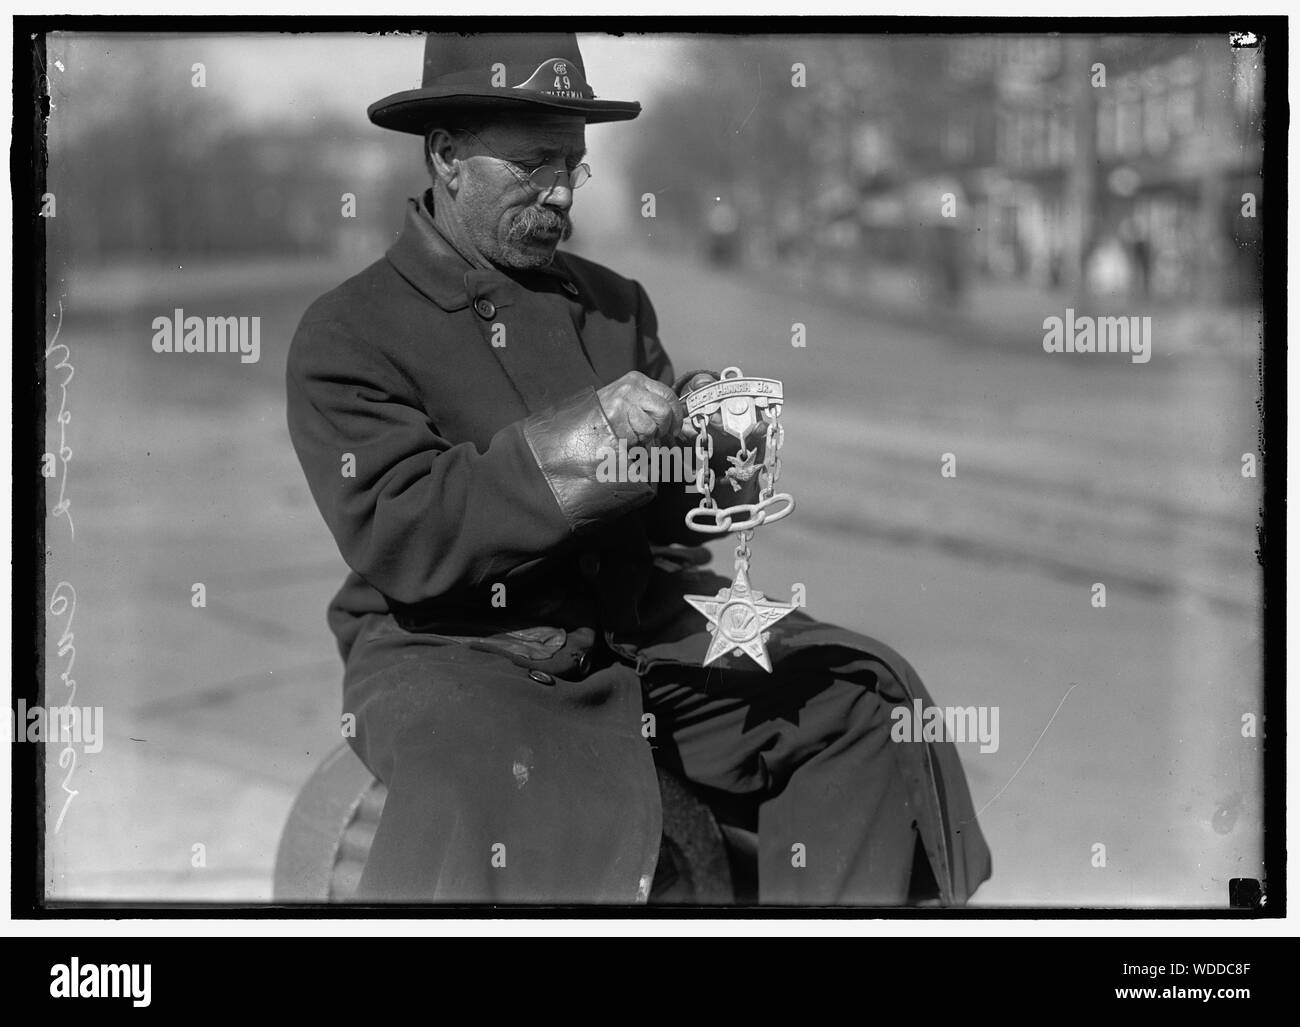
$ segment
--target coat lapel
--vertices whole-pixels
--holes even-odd
[[[418,198],[408,201],[406,222],[398,240],[388,252],[388,259],[405,279],[447,313],[468,309],[476,322],[484,345],[489,347],[531,414],[546,409],[588,387],[600,388],[604,383],[585,353],[569,298],[573,288],[566,270],[558,268],[527,275],[531,288],[501,271],[475,268],[444,239]]]
[[[469,302],[464,289],[463,276],[472,266],[450,246],[434,226],[431,218],[424,212],[420,198],[408,199],[403,228],[397,240],[387,253],[387,258],[402,277],[442,309],[449,312],[465,308]]]

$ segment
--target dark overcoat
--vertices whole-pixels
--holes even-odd
[[[312,304],[300,323],[288,359],[288,416],[291,436],[315,499],[351,572],[328,612],[345,664],[345,711],[363,717],[366,706],[403,687],[436,705],[444,756],[435,770],[459,816],[500,803],[519,804],[517,779],[482,771],[484,753],[500,753],[504,766],[545,765],[553,788],[517,811],[536,826],[531,845],[542,851],[547,838],[586,838],[583,858],[556,859],[530,886],[553,898],[623,902],[642,901],[657,858],[661,810],[651,751],[643,736],[639,690],[586,683],[589,654],[597,636],[640,674],[698,667],[710,643],[703,618],[685,604],[682,594],[714,594],[726,581],[700,566],[699,536],[683,526],[683,513],[698,500],[677,484],[596,482],[593,470],[602,447],[618,446],[595,391],[633,369],[673,385],[675,372],[659,341],[654,311],[641,285],[592,262],[561,252],[545,271],[510,274],[469,265],[434,227],[426,199],[410,201],[403,233],[385,257]],[[961,903],[989,873],[989,860],[955,751],[948,743],[901,746],[924,845],[944,902]],[[888,647],[857,633],[818,623],[799,611],[775,625],[769,647],[776,672],[794,654],[818,647],[856,650],[884,665],[897,687],[891,702],[930,701],[912,668]],[[381,777],[401,773],[362,740],[358,752]],[[753,673],[749,659],[727,656],[712,666],[726,672]],[[559,679],[566,687],[542,687],[539,679]]]

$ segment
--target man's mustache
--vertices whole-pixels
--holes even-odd
[[[566,214],[546,208],[528,207],[523,210],[515,220],[508,233],[508,238],[513,241],[541,238],[559,233],[561,241],[569,240],[573,227],[571,218]]]

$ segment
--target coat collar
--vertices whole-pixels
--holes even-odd
[[[431,201],[429,190],[423,196],[408,199],[404,225],[398,239],[387,253],[387,259],[407,281],[442,309],[449,312],[464,308],[493,284],[499,287],[492,290],[499,297],[505,290],[498,288],[512,281],[526,289],[544,288],[548,280],[553,280],[567,291],[576,295],[576,289],[562,254],[557,253],[551,266],[514,276],[499,270],[485,270],[476,268],[458,252],[437,228],[426,204]]]

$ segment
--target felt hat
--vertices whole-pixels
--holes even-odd
[[[446,115],[508,111],[582,115],[589,124],[633,119],[642,111],[639,102],[598,99],[586,79],[582,57],[574,33],[522,33],[518,34],[431,34],[426,38],[421,88],[398,92],[369,105],[368,118],[379,127],[420,135]]]

